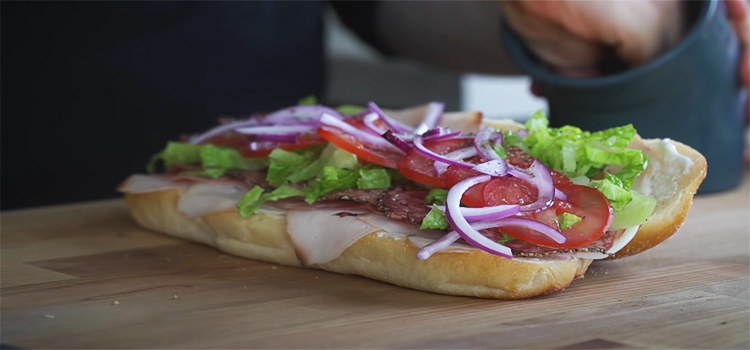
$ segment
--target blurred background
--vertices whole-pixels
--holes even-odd
[[[529,79],[521,76],[500,77],[486,72],[509,74],[514,70],[501,49],[498,8],[495,3],[429,2],[386,2],[379,13],[393,11],[381,33],[376,30],[374,3],[370,2],[337,2],[335,11],[328,1],[176,2],[51,2],[1,1],[0,5],[2,120],[0,209],[5,210],[116,197],[115,187],[130,174],[145,171],[145,165],[168,141],[215,126],[219,117],[239,117],[285,107],[308,95],[316,95],[328,105],[377,103],[384,108],[402,108],[441,100],[448,110],[481,110],[487,117],[523,119],[536,110],[546,108],[545,103],[529,94]],[[400,55],[386,52],[391,43]]]
[[[509,118],[522,121],[535,111],[547,109],[546,101],[531,94],[529,89],[531,80],[525,76],[504,76],[459,72],[436,68],[411,60],[401,58],[385,57],[362,40],[350,29],[344,25],[333,10],[329,8],[324,12],[325,40],[325,58],[329,62],[328,83],[326,94],[331,105],[349,103],[362,104],[372,101],[393,108],[403,108],[430,101],[441,101],[446,103],[446,110],[480,110],[489,118]]]

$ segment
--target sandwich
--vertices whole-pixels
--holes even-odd
[[[216,128],[171,142],[151,159],[147,174],[133,174],[118,187],[135,222],[146,229],[208,245],[235,256],[272,263],[358,275],[408,288],[444,294],[499,299],[522,299],[561,291],[583,275],[594,260],[624,258],[650,249],[673,235],[685,221],[694,195],[707,172],[706,158],[690,147],[672,139],[641,139],[632,125],[592,132],[570,126],[551,128],[543,112],[534,113],[523,125],[509,120],[483,119],[481,112],[447,113],[439,102],[402,110],[384,110],[372,102],[365,107],[345,105],[334,109],[308,100],[287,108],[246,118],[221,120]]]

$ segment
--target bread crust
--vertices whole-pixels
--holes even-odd
[[[556,292],[564,289],[574,280],[583,276],[591,261],[573,258],[553,260],[517,259],[512,260],[488,254],[471,247],[469,253],[438,252],[428,260],[417,260],[416,255],[418,248],[405,239],[400,239],[382,232],[374,232],[357,241],[334,260],[324,264],[306,266],[338,273],[358,275],[404,287],[444,294],[501,299],[521,299]],[[247,218],[242,218],[235,210],[210,213],[197,218],[186,218],[178,209],[179,190],[172,189],[145,193],[125,193],[125,200],[131,214],[137,223],[146,228],[176,237],[210,245],[224,252],[241,257],[291,266],[302,266],[295,254],[293,245],[287,233],[285,215],[282,211],[260,211]]]
[[[406,239],[399,239],[393,235],[376,232],[363,237],[345,250],[338,258],[323,264],[306,266],[338,273],[358,275],[400,286],[443,294],[501,299],[523,299],[564,290],[574,279],[582,278],[591,261],[568,256],[558,259],[507,259],[472,248],[467,252],[439,252],[425,260],[417,260],[416,255],[418,248]],[[298,267],[302,266],[295,253],[294,247],[286,229],[286,219],[283,211],[269,211],[261,210],[247,218],[241,217],[236,210],[209,213],[196,218],[188,218],[178,210],[180,191],[175,189],[143,193],[125,193],[125,201],[132,216],[138,224],[148,229],[212,246],[227,253],[246,258]],[[690,158],[694,165],[673,176],[662,176],[666,169],[674,169],[676,161],[659,150],[662,140],[639,140],[632,146],[643,150],[649,157],[649,165],[643,176],[652,176],[653,185],[663,189],[668,184],[677,188],[673,193],[657,193],[657,206],[652,218],[641,226],[634,239],[614,257],[621,258],[650,249],[673,235],[683,223],[692,204],[692,198],[706,174],[706,162],[702,155],[688,146],[672,141],[678,152]],[[518,128],[517,123],[493,121],[492,125],[499,128]]]

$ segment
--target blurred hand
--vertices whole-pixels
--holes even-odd
[[[678,0],[618,1],[576,1],[560,0],[538,1],[521,0],[523,1],[500,1],[499,4],[509,24],[524,40],[531,50],[562,75],[574,77],[591,77],[599,74],[598,67],[609,50],[614,52],[618,58],[630,66],[639,66],[666,51],[679,42],[684,31],[685,16]]]

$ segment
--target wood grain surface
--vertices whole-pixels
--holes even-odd
[[[137,227],[127,215],[122,200],[115,200],[2,213],[1,334],[3,345],[26,348],[541,348],[582,349],[695,348],[699,349],[750,348],[750,189],[747,178],[742,188],[729,193],[697,197],[686,224],[674,237],[650,251],[622,260],[595,263],[585,277],[561,293],[528,300],[508,302],[438,295],[406,289],[359,277],[275,265],[232,257],[207,247],[162,236]]]

